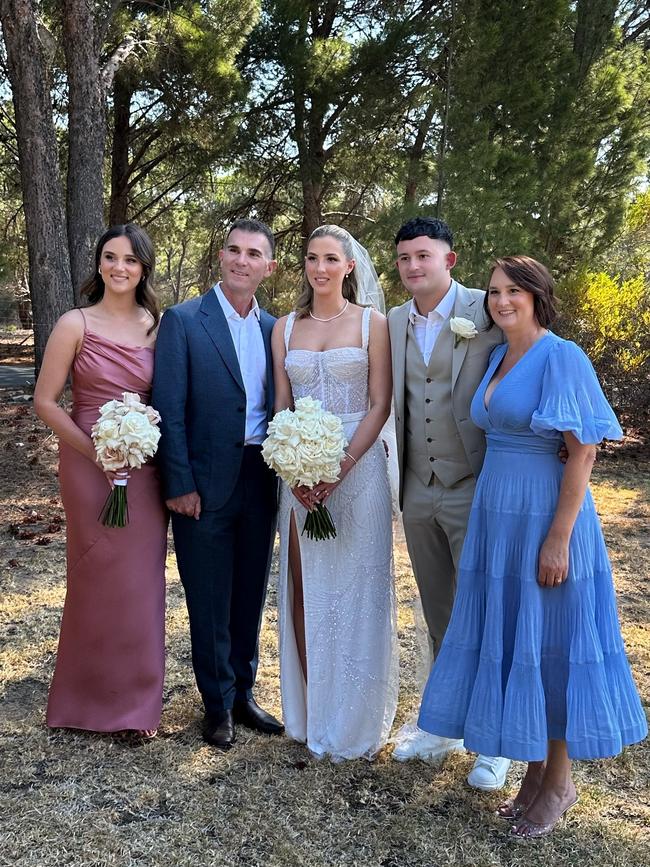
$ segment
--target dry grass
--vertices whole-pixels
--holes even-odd
[[[492,815],[500,796],[470,791],[463,782],[472,762],[470,755],[455,755],[439,770],[419,761],[404,765],[391,761],[388,747],[373,764],[361,761],[335,765],[313,760],[303,747],[285,739],[260,737],[242,729],[237,747],[225,755],[203,744],[199,735],[200,706],[192,677],[186,615],[173,557],[169,557],[168,658],[164,714],[159,738],[136,747],[105,736],[46,730],[43,711],[54,660],[59,619],[64,595],[64,529],[54,476],[54,443],[24,407],[0,406],[0,446],[5,480],[0,508],[0,679],[3,696],[0,700],[0,864],[89,867],[116,865],[345,865],[349,867],[432,867],[436,865],[546,865],[565,861],[597,867],[644,865],[650,861],[648,786],[650,778],[650,749],[646,743],[629,749],[619,759],[578,765],[581,803],[554,837],[536,844],[518,844],[508,838],[507,826]],[[597,466],[594,488],[614,564],[626,639],[642,695],[650,695],[650,637],[648,626],[650,467],[619,462]],[[415,636],[409,607],[415,593],[404,546],[399,542],[396,551],[403,678],[398,721],[406,719],[417,703]],[[272,587],[263,631],[258,696],[262,704],[279,713],[275,594]],[[518,765],[510,780],[515,783],[522,766]]]

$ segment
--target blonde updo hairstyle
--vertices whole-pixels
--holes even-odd
[[[340,243],[344,256],[348,261],[354,259],[354,253],[351,235],[342,227],[335,225],[324,225],[314,229],[309,238],[309,242],[319,237],[331,237]],[[307,277],[306,271],[303,271],[302,292],[296,303],[296,313],[298,318],[308,316],[312,309],[314,291]],[[357,281],[354,267],[351,272],[344,276],[342,290],[343,297],[351,303],[356,303],[357,295]]]

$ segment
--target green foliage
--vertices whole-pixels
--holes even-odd
[[[258,0],[220,0],[204,3],[177,0],[168,4],[148,7],[142,25],[146,27],[147,37],[144,50],[132,53],[119,70],[120,83],[129,92],[130,112],[128,131],[115,132],[113,137],[128,135],[128,218],[142,221],[155,219],[180,197],[198,196],[196,186],[205,184],[205,173],[230,159],[230,149],[246,95],[246,87],[234,63],[259,15]],[[134,27],[135,19],[124,10],[115,20],[112,37],[119,41]]]
[[[578,11],[562,0],[539,4],[469,0],[461,5],[463,20],[452,80],[448,151],[444,167],[446,179],[444,216],[459,230],[460,264],[466,266],[468,282],[478,282],[492,255],[526,252],[548,263],[564,274],[613,241],[620,229],[625,213],[625,201],[643,173],[649,142],[650,77],[642,48],[617,41],[613,27],[603,38],[600,17],[597,28],[580,3]],[[576,15],[585,30],[576,41]]]
[[[459,262],[454,275],[469,285],[482,285],[491,259],[499,254],[528,253],[547,263],[560,278],[565,310],[562,328],[586,348],[620,404],[643,406],[642,384],[648,393],[647,281],[650,270],[650,194],[644,187],[650,143],[650,84],[646,35],[638,8],[613,0],[557,0],[524,4],[509,0],[416,0],[408,6],[397,0],[168,0],[161,4],[134,2],[102,5],[114,9],[103,47],[103,62],[131,35],[138,44],[119,68],[109,108],[113,164],[107,152],[105,188],[118,212],[147,226],[158,250],[158,285],[165,305],[206,289],[218,276],[217,255],[226,227],[236,216],[251,215],[269,222],[277,235],[279,268],[260,291],[260,300],[278,315],[291,308],[300,289],[304,236],[318,221],[342,224],[368,247],[380,275],[389,307],[406,299],[394,266],[394,231],[415,213],[445,217],[455,231]],[[0,290],[24,292],[26,260],[10,101],[0,104]],[[62,164],[67,156],[66,90],[60,4],[47,0],[42,7]],[[127,104],[128,115],[120,127],[118,107]]]
[[[562,283],[559,290],[562,306],[561,330],[564,335],[580,344],[592,361],[610,398],[619,410],[631,412],[639,419],[650,407],[650,288],[643,273],[625,280],[605,273],[586,270],[573,275]]]
[[[581,338],[594,364],[607,360],[618,368],[623,375],[638,373],[650,359],[650,291],[642,274],[623,281],[602,272],[585,271],[574,275],[563,284],[562,293],[566,314],[572,318],[572,328]]]
[[[590,357],[612,401],[638,423],[644,425],[650,412],[650,191],[644,191],[628,206],[623,229],[612,246],[595,259],[592,267],[584,267],[567,276],[560,284],[558,291],[562,304],[562,316],[558,327],[562,334],[580,344]]]

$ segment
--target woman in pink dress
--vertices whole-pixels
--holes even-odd
[[[143,737],[153,737],[160,722],[164,668],[164,622],[167,519],[156,466],[150,464],[128,472],[129,523],[123,528],[106,528],[98,518],[116,477],[125,476],[127,471],[105,472],[97,462],[90,431],[104,402],[121,398],[124,391],[137,392],[145,403],[149,403],[159,306],[153,290],[154,250],[146,233],[133,223],[110,228],[99,240],[95,255],[96,272],[80,290],[88,299],[88,307],[69,311],[58,321],[49,338],[34,396],[35,411],[59,438],[60,447],[59,483],[67,521],[67,588],[56,666],[48,700],[47,725],[103,732],[132,731]],[[71,374],[73,406],[69,416],[57,402]]]

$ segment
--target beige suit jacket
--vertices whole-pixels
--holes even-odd
[[[456,282],[457,292],[452,316],[465,318],[473,321],[479,333],[473,338],[459,340],[453,351],[452,362],[452,410],[456,426],[470,465],[475,476],[479,474],[485,454],[485,433],[474,425],[470,417],[470,405],[475,392],[485,372],[491,351],[504,339],[501,330],[495,326],[488,330],[489,321],[483,308],[484,291],[476,289],[467,288]],[[405,303],[389,311],[388,322],[391,344],[394,407],[399,475],[399,507],[403,506],[404,460],[404,413],[406,365],[406,346],[411,299]],[[443,324],[443,330],[450,328],[449,319]]]

